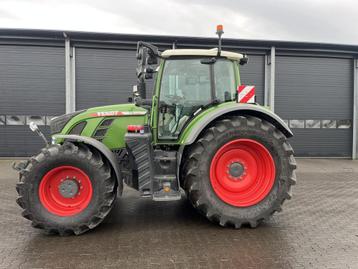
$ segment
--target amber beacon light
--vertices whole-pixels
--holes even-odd
[[[223,29],[223,25],[217,25],[216,30],[216,34],[217,34],[219,38],[218,51],[218,56],[222,55],[221,54],[221,50],[222,38],[222,34],[224,33]]]

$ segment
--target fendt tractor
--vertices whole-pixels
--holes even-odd
[[[23,210],[22,215],[31,221],[33,227],[42,229],[49,233],[57,233],[61,235],[74,234],[79,235],[99,225],[113,208],[116,198],[122,194],[124,184],[138,191],[138,196],[151,198],[156,201],[172,201],[181,199],[185,194],[195,208],[209,220],[222,226],[238,228],[243,226],[254,227],[281,209],[283,202],[291,197],[291,187],[296,181],[295,171],[296,165],[292,148],[286,140],[294,135],[284,121],[267,108],[255,103],[255,86],[241,85],[239,67],[249,61],[247,55],[222,50],[222,26],[218,25],[218,47],[211,49],[171,49],[160,52],[156,46],[145,42],[138,42],[136,56],[138,63],[137,71],[138,83],[133,88],[133,94],[127,103],[91,108],[53,118],[50,123],[52,140],[50,144],[36,125],[31,123],[30,128],[45,140],[46,146],[35,156],[14,166],[19,172],[19,182],[16,189],[19,195],[17,202]],[[156,72],[152,98],[146,99],[146,80],[153,78]]]

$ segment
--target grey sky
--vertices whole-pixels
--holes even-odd
[[[358,44],[358,35],[356,31],[358,27],[358,1],[350,0],[301,0],[297,1],[283,0],[193,0],[133,0],[129,1],[113,0],[57,0],[0,0],[0,28],[24,28],[70,30],[127,33],[197,36],[214,36],[215,24],[224,24],[225,37],[256,39],[263,39]]]

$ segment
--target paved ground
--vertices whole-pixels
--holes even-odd
[[[15,201],[15,185],[18,176],[10,169],[8,161],[0,161],[0,268],[161,268],[358,268],[358,162],[343,160],[298,160],[298,183],[294,190],[294,199],[285,203],[283,212],[274,216],[271,221],[255,229],[246,228],[239,230],[221,228],[210,223],[195,212],[185,199],[174,202],[155,202],[144,199],[138,199],[136,192],[130,191],[121,199],[107,220],[95,230],[81,236],[61,237],[44,235],[38,230],[33,229],[28,221],[20,216],[20,210]]]

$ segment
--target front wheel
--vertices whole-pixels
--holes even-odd
[[[78,235],[92,229],[102,222],[105,217],[110,211],[114,203],[116,196],[116,180],[109,164],[102,156],[99,152],[83,144],[74,144],[66,141],[63,145],[53,145],[47,148],[43,149],[41,153],[31,158],[20,172],[20,181],[17,185],[17,191],[19,195],[17,202],[24,210],[22,214],[24,217],[32,221],[32,225],[36,228],[43,229],[49,233],[57,233],[61,235],[65,235],[73,233]]]
[[[201,136],[188,150],[182,172],[185,190],[192,204],[196,208],[210,220],[218,223],[223,226],[231,226],[239,228],[244,224],[248,224],[252,227],[256,227],[261,222],[267,219],[276,211],[281,211],[281,206],[285,199],[291,199],[291,186],[295,184],[296,178],[294,171],[296,167],[292,148],[288,143],[285,136],[270,123],[255,117],[247,116],[237,116],[216,121],[210,128],[205,130]]]

